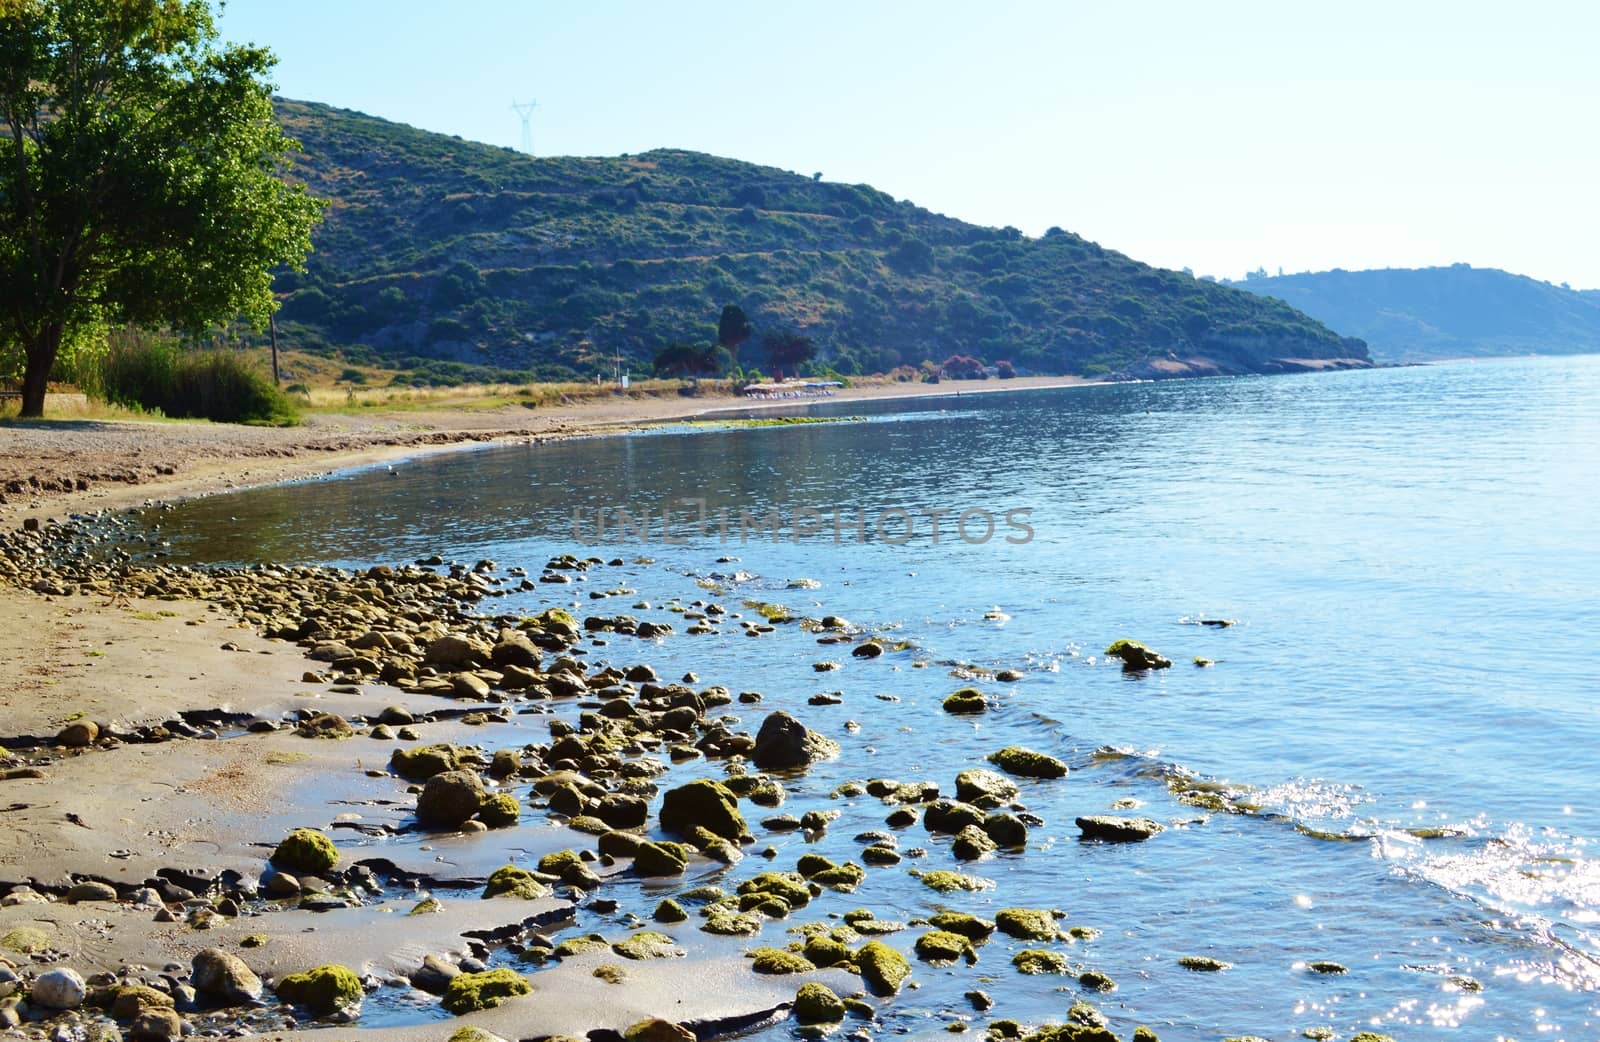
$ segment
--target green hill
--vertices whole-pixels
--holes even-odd
[[[665,344],[712,341],[722,306],[738,303],[757,330],[740,362],[760,365],[758,342],[763,331],[798,331],[816,339],[820,361],[844,373],[881,372],[959,353],[1040,373],[1168,375],[1367,363],[1365,345],[1342,337],[1286,305],[1135,261],[1059,229],[1033,240],[1012,229],[983,228],[932,213],[876,190],[690,152],[666,150],[613,158],[536,158],[316,104],[279,100],[280,118],[306,149],[293,173],[331,203],[306,275],[282,274],[280,336],[286,345],[366,361],[441,359],[562,377],[611,371],[615,355],[642,371]]]
[[[1499,270],[1457,264],[1447,267],[1324,272],[1253,278],[1232,285],[1287,302],[1325,323],[1365,339],[1375,355],[1386,360],[1407,361],[1514,354],[1568,354],[1600,351],[1600,292],[1571,290]]]

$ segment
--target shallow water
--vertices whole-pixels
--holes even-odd
[[[737,707],[749,726],[780,706],[842,741],[846,755],[790,782],[789,813],[827,804],[845,812],[821,842],[774,836],[774,865],[749,857],[728,879],[791,863],[805,849],[854,858],[856,832],[881,827],[888,809],[874,799],[828,800],[839,782],[881,775],[949,780],[1001,744],[1026,743],[1072,762],[1070,779],[1024,786],[1023,801],[1045,820],[1024,856],[1002,855],[971,868],[995,888],[942,900],[906,874],[907,866],[954,867],[947,841],[911,828],[901,847],[927,846],[928,858],[872,872],[857,895],[827,895],[802,916],[861,907],[908,919],[942,905],[979,912],[1012,905],[1056,906],[1105,935],[1067,950],[1120,985],[1095,1001],[1121,1033],[1148,1022],[1168,1041],[1253,1033],[1274,1039],[1327,1023],[1343,1036],[1374,1025],[1401,1038],[1600,1038],[1600,861],[1600,772],[1595,771],[1600,562],[1593,523],[1600,492],[1600,356],[1306,376],[1133,385],[808,408],[811,415],[862,415],[833,424],[681,432],[479,451],[188,503],[154,516],[178,560],[382,563],[432,554],[529,568],[562,551],[627,559],[580,584],[484,602],[484,611],[525,611],[554,599],[581,614],[623,612],[675,622],[680,635],[657,645],[622,637],[590,654],[765,693],[761,707]],[[999,1000],[992,1016],[1059,1020],[1076,989],[1071,978],[1019,978],[1008,964],[1019,943],[994,939],[974,969],[917,969],[922,988],[885,1005],[890,1028],[931,1032],[970,1012],[961,992],[982,985]],[[860,662],[790,625],[754,641],[728,623],[719,634],[689,637],[663,603],[714,600],[753,619],[745,599],[782,603],[800,614],[838,613],[913,647]],[[1252,815],[1216,814],[1132,848],[1078,843],[1073,818],[1131,796],[1160,821],[1195,822],[1205,814],[1170,798],[1166,778],[1190,774],[1247,789]],[[1020,684],[981,683],[999,705],[975,723],[938,712],[956,662],[1024,670]],[[1124,635],[1149,642],[1177,664],[1154,675],[1127,676],[1098,653]],[[616,509],[672,513],[677,543],[616,537]],[[969,508],[997,518],[995,538],[972,544],[951,529]],[[783,540],[739,539],[741,510],[758,519],[777,507]],[[1208,953],[1234,965],[1222,974],[1191,974],[1173,960]],[[705,499],[711,526],[695,534],[686,500]],[[623,907],[646,914],[661,893],[648,887]],[[1316,958],[1349,966],[1342,977],[1308,973]],[[808,707],[808,695],[842,690],[842,705]],[[622,587],[638,593],[592,601],[587,592]],[[936,544],[925,513],[946,509]],[[701,762],[677,770],[684,778],[721,769]],[[611,529],[588,548],[598,511]],[[1404,829],[1445,829],[1444,838],[1418,839]],[[1482,982],[1481,994],[1451,983],[1460,974]],[[770,925],[761,943],[781,943],[783,924]],[[1033,538],[1004,522],[1017,509]]]

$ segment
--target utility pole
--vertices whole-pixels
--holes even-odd
[[[271,347],[272,366],[275,385],[281,387],[281,379],[279,367],[279,359],[276,329],[275,314],[269,316],[269,327]]]
[[[531,100],[526,104],[519,103],[514,100],[511,107],[516,111],[521,120],[521,151],[532,156],[533,152],[531,124],[531,118],[533,111],[537,106],[536,100]]]

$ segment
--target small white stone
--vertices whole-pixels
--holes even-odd
[[[76,1008],[82,1004],[86,996],[86,986],[82,977],[74,970],[64,968],[49,971],[39,976],[35,981],[29,995],[30,1003],[54,1010],[67,1010]]]

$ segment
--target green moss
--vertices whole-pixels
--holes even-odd
[[[610,950],[610,946],[600,934],[595,933],[579,937],[569,938],[558,943],[552,950],[552,954],[558,958],[567,958],[590,953]]]
[[[756,973],[779,975],[811,972],[817,968],[813,963],[803,956],[787,950],[761,946],[749,954],[752,959],[752,967]]]
[[[533,989],[527,978],[508,968],[502,968],[479,973],[462,973],[451,979],[441,1001],[445,1009],[457,1015],[498,1006],[508,998],[529,994]]]
[[[1230,968],[1231,964],[1210,957],[1200,956],[1184,956],[1177,959],[1178,965],[1195,972],[1218,972]]]
[[[920,873],[918,877],[924,885],[940,893],[949,893],[957,891],[977,891],[985,889],[993,885],[989,880],[948,870],[934,870]]]
[[[526,899],[534,899],[548,896],[551,891],[534,877],[528,870],[508,864],[493,872],[487,882],[483,897],[490,898],[505,896]]]
[[[1307,968],[1316,973],[1330,975],[1341,975],[1348,972],[1348,968],[1340,963],[1322,960],[1307,962]]]
[[[570,612],[560,607],[553,607],[534,617],[534,622],[542,629],[547,629],[557,625],[569,627],[575,630],[579,628],[576,620]]]
[[[1352,1036],[1349,1042],[1395,1042],[1392,1036],[1368,1031],[1364,1031]]]
[[[995,924],[1000,931],[1018,939],[1039,940],[1053,940],[1059,937],[1060,931],[1055,918],[1050,911],[1037,909],[1007,908],[996,913]]]
[[[735,911],[727,908],[712,908],[702,927],[703,932],[726,936],[750,936],[759,932],[763,921],[761,916],[751,913]]]
[[[896,949],[879,941],[870,941],[855,953],[855,963],[868,988],[874,995],[896,995],[911,969],[909,961]]]
[[[478,819],[491,828],[502,828],[516,825],[521,816],[521,805],[513,794],[501,792],[486,798],[478,811]]]
[[[1132,1038],[1132,1042],[1160,1042],[1159,1036],[1154,1030],[1146,1026],[1139,1026],[1135,1028]]]
[[[640,930],[623,940],[612,944],[612,950],[625,957],[636,960],[670,957],[683,954],[670,936],[654,931]]]
[[[687,866],[687,855],[679,844],[648,842],[640,844],[634,855],[633,869],[636,874],[644,876],[667,876],[683,874]]]
[[[688,917],[686,910],[676,901],[670,898],[665,898],[658,904],[653,914],[653,918],[658,922],[673,923],[685,921]]]
[[[611,827],[603,820],[591,815],[580,815],[569,820],[567,826],[573,830],[596,836],[604,835],[612,831]]]
[[[605,963],[594,968],[591,975],[610,984],[620,984],[626,977],[626,973],[620,965],[609,963]]]
[[[735,795],[724,785],[710,779],[700,779],[667,791],[663,796],[659,822],[664,830],[688,836],[695,826],[703,827],[723,838],[737,842],[749,833],[745,821],[737,808]]]
[[[447,1042],[506,1042],[499,1037],[480,1028],[468,1025],[459,1028],[450,1035]],[[546,1042],[554,1042],[547,1039]]]
[[[811,892],[803,876],[797,873],[770,871],[761,873],[738,885],[737,892],[743,896],[758,893],[767,894],[780,898],[791,910],[806,906],[811,899]]]
[[[866,873],[863,867],[852,862],[847,862],[841,865],[819,872],[812,877],[812,881],[822,886],[842,892],[853,892],[865,879]]]
[[[0,947],[21,954],[32,954],[44,951],[50,946],[50,937],[45,931],[30,927],[17,927],[0,936]]]
[[[845,1004],[830,988],[820,983],[812,982],[801,985],[797,992],[793,1007],[795,1018],[802,1025],[836,1023],[843,1020],[846,1010]]]
[[[813,853],[808,853],[801,856],[796,863],[796,870],[802,877],[809,878],[821,872],[838,867],[836,863],[830,859],[821,855]]]
[[[969,940],[960,934],[941,930],[933,930],[922,935],[915,943],[915,951],[919,958],[935,964],[947,964],[963,959],[969,963],[976,963],[977,954]]]
[[[989,755],[988,760],[1007,773],[1015,776],[1048,779],[1065,777],[1069,772],[1066,764],[1051,756],[1019,746],[1010,746]]]
[[[389,767],[397,775],[410,781],[423,781],[437,774],[459,769],[460,765],[459,752],[454,746],[447,744],[433,744],[410,749],[396,748],[390,758]]]
[[[1116,989],[1116,984],[1110,977],[1103,973],[1093,970],[1087,970],[1080,974],[1078,978],[1080,985],[1087,989],[1100,992],[1108,992]]]
[[[1122,659],[1124,670],[1131,671],[1168,668],[1172,665],[1171,661],[1140,642],[1120,638],[1106,648],[1105,653],[1108,657]]]
[[[587,867],[580,854],[570,848],[542,856],[538,863],[538,871],[543,874],[561,877],[571,870]]]
[[[329,964],[317,967],[307,972],[285,976],[276,984],[276,993],[284,1001],[304,1008],[315,1017],[325,1017],[337,1012],[354,1010],[360,1006],[364,993],[359,977],[345,966]]]
[[[307,828],[293,829],[278,845],[271,858],[272,863],[284,871],[302,874],[319,875],[333,868],[339,862],[339,852],[331,840],[318,830]]]
[[[438,913],[443,911],[443,906],[435,897],[429,896],[419,901],[406,915],[414,916]]]
[[[980,941],[988,937],[996,928],[996,923],[967,913],[946,911],[929,917],[930,924],[940,930],[954,933],[973,941]]]
[[[823,932],[818,932],[807,937],[803,946],[803,953],[808,960],[817,967],[830,967],[845,964],[851,961],[852,953],[847,944]]]
[[[1065,974],[1069,969],[1066,957],[1056,952],[1040,949],[1023,949],[1013,957],[1012,963],[1020,973],[1031,975],[1056,974]]]
[[[960,715],[971,715],[985,712],[988,707],[986,696],[979,690],[972,688],[964,688],[946,697],[942,704],[945,713]]]

